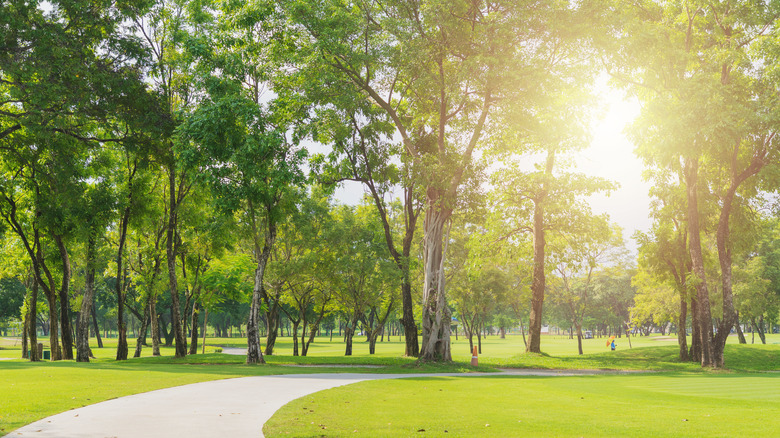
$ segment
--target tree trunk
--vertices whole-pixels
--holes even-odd
[[[685,159],[685,180],[687,188],[689,243],[693,272],[696,278],[696,292],[700,342],[702,367],[715,367],[719,365],[715,362],[713,339],[713,327],[710,309],[709,294],[706,279],[706,275],[700,237],[700,222],[698,206],[698,159]]]
[[[136,341],[136,348],[133,357],[135,358],[140,357],[142,350],[143,345],[146,343],[146,334],[149,321],[150,313],[150,304],[148,303],[144,307],[144,314],[141,322]]]
[[[315,322],[311,325],[308,340],[302,344],[302,356],[307,356],[308,350],[311,343],[313,342],[318,331],[322,320],[325,314],[326,308],[325,304],[323,304],[317,318]],[[332,339],[332,330],[331,332],[331,341]]]
[[[281,319],[278,297],[272,304],[266,314],[267,328],[268,332],[266,338],[265,355],[272,355],[275,347],[275,342],[277,338],[279,331]]]
[[[85,287],[77,323],[77,362],[89,362],[90,355],[89,338],[89,324],[92,313],[92,309],[95,291],[94,288],[95,266],[95,238],[91,230],[88,238],[86,259],[87,257],[85,281]]]
[[[47,299],[49,307],[49,336],[51,352],[51,360],[53,361],[62,359],[61,352],[59,345],[59,336],[58,332],[59,326],[58,321],[56,296],[53,292],[47,295]]]
[[[541,353],[540,345],[544,296],[546,280],[545,275],[545,245],[546,247],[544,220],[547,189],[545,184],[534,203],[533,224],[533,268],[531,289],[532,293],[530,316],[529,322],[528,341],[526,345],[526,352]],[[549,150],[546,158],[545,169],[545,175],[551,175],[555,160],[555,151]]]
[[[351,330],[349,327],[345,327],[344,330],[345,353],[345,356],[351,356],[352,354],[352,339]]]
[[[376,344],[378,336],[378,331],[373,330],[369,330],[369,354],[374,356],[375,352]]]
[[[150,329],[152,337],[153,356],[160,356],[160,337],[159,318],[156,309],[156,297],[152,295],[150,302],[150,323],[151,327]]]
[[[526,334],[524,329],[524,325],[522,319],[520,319],[520,327],[524,345],[526,348],[527,350],[528,344],[526,338]]]
[[[59,292],[60,306],[60,319],[62,342],[62,358],[69,360],[73,359],[73,343],[72,334],[73,330],[71,325],[69,299],[69,289],[72,272],[70,259],[62,237],[54,233],[53,237],[60,253],[62,265],[62,280]]]
[[[30,361],[39,361],[42,359],[38,356],[37,349],[37,327],[36,323],[37,317],[38,282],[34,278],[31,290],[29,294],[27,307],[28,311],[26,315],[25,330],[28,334],[30,355],[29,356]],[[26,347],[24,347],[23,355],[27,352]]]
[[[93,327],[95,334],[97,343],[99,348],[104,348],[102,339],[100,334],[98,325],[96,308],[93,297],[93,302],[91,312]]]
[[[299,356],[298,339],[298,330],[300,322],[299,318],[298,320],[294,321],[291,320],[293,328],[292,327],[293,347],[293,356]]]
[[[763,316],[762,314],[759,318],[758,324],[755,319],[754,317],[752,320],[752,324],[754,333],[757,332],[761,341],[765,346],[766,342],[766,337],[763,325],[764,326]]]
[[[742,328],[739,321],[739,316],[737,313],[737,321],[735,322],[735,326],[734,326],[739,338],[739,343],[742,344],[747,344]]]
[[[175,357],[179,358],[187,356],[187,343],[183,327],[179,299],[178,282],[176,270],[176,255],[178,249],[176,244],[177,230],[178,199],[177,198],[175,166],[171,161],[168,168],[169,178],[169,209],[168,224],[166,230],[166,251],[172,314],[172,330],[175,343]]]
[[[198,306],[196,301],[194,301],[193,304],[191,316],[191,336],[189,350],[188,355],[197,354],[198,344],[198,338],[199,316],[199,311]]]
[[[680,296],[680,313],[678,321],[678,328],[677,332],[679,351],[679,360],[682,362],[686,362],[690,360],[688,352],[687,337],[687,302],[685,294],[681,291]]]
[[[581,324],[575,324],[577,334],[578,348],[578,354],[581,355],[583,354],[582,343],[582,335]]]
[[[207,333],[207,325],[208,313],[208,309],[206,309],[205,312],[204,317],[203,332],[202,347],[201,354],[205,354],[205,350]]]
[[[413,310],[413,301],[411,291],[412,286],[410,282],[409,273],[406,271],[402,286],[402,310],[403,314],[401,320],[404,327],[405,347],[405,351],[404,355],[408,357],[418,357],[420,352],[418,341],[418,327],[415,320]]]
[[[429,195],[428,208],[424,222],[424,268],[423,311],[422,320],[423,324],[422,343],[420,358],[427,361],[451,361],[450,329],[451,317],[445,293],[444,256],[444,228],[450,217],[450,211],[446,210],[437,204],[439,197]]]
[[[255,224],[254,215],[252,222],[255,241],[255,253],[257,257],[257,267],[255,272],[254,285],[249,318],[248,317],[247,331],[248,349],[246,363],[251,364],[265,363],[260,345],[259,326],[259,318],[263,300],[268,300],[263,281],[266,267],[271,255],[271,251],[275,241],[277,231],[270,207],[267,207],[267,230],[262,251],[259,246],[258,235],[258,229]],[[268,350],[269,345],[267,344],[266,354],[271,354],[273,346]],[[269,338],[272,336],[270,327],[271,321],[269,317]],[[254,211],[253,207],[250,202],[250,210]]]
[[[132,198],[132,175],[129,179],[129,186],[128,205],[124,210],[120,222],[120,229],[119,242],[116,259],[117,265],[115,291],[118,300],[117,315],[118,342],[117,347],[116,360],[127,360],[128,356],[127,329],[124,319],[124,293],[126,273],[123,278],[123,254],[131,208]]]

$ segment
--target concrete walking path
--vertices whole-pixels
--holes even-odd
[[[477,374],[363,374],[359,373],[327,374],[299,374],[245,377],[191,384],[118,398],[67,411],[35,422],[9,433],[6,437],[99,438],[108,437],[127,438],[168,437],[185,436],[189,438],[208,437],[262,437],[262,426],[277,410],[290,401],[318,391],[366,380],[398,378],[450,376],[463,377],[501,375],[536,376],[566,376],[601,373],[597,372],[529,370],[508,370],[501,373]]]

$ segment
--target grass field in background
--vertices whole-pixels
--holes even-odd
[[[245,348],[245,340],[237,338],[208,338],[205,356],[200,354],[176,359],[172,347],[161,347],[161,357],[151,357],[151,347],[145,347],[141,358],[115,362],[116,339],[104,339],[105,348],[97,348],[93,339],[93,353],[98,357],[88,364],[65,361],[32,363],[20,359],[21,345],[18,339],[0,339],[0,357],[16,359],[0,361],[0,435],[38,419],[73,408],[121,396],[191,383],[227,378],[257,375],[322,372],[344,372],[341,368],[301,368],[286,366],[291,364],[336,365],[341,364],[382,366],[382,368],[356,368],[348,371],[405,373],[418,372],[454,372],[491,371],[493,367],[573,369],[653,370],[679,373],[675,378],[688,379],[780,370],[780,335],[770,335],[767,345],[756,344],[738,345],[731,338],[726,350],[726,365],[731,371],[703,371],[696,363],[681,363],[677,361],[676,339],[658,336],[631,338],[632,349],[625,338],[618,339],[618,351],[612,352],[605,346],[606,339],[586,340],[584,344],[585,355],[577,356],[576,341],[562,336],[543,336],[542,342],[543,355],[523,354],[524,348],[521,336],[508,336],[506,340],[494,335],[483,341],[483,353],[479,356],[480,367],[476,370],[469,366],[470,355],[467,341],[462,338],[453,342],[453,364],[418,364],[414,359],[402,357],[403,343],[396,339],[378,343],[376,355],[368,355],[368,345],[359,338],[355,339],[353,357],[343,357],[344,345],[339,338],[318,338],[311,348],[308,357],[293,357],[291,338],[279,338],[274,356],[267,356],[268,366],[244,366],[245,356],[214,353],[217,348]],[[764,388],[773,389],[778,382],[776,374],[760,374],[758,378],[768,380]],[[498,391],[485,409],[494,409],[497,403],[502,404],[507,392]],[[598,376],[605,379],[604,386],[621,386],[608,380],[624,376]],[[605,395],[604,404],[619,403]],[[726,387],[725,392],[741,390],[738,383],[734,388]],[[550,399],[558,397],[554,391],[550,391]],[[653,403],[664,404],[663,399],[658,399]]]
[[[437,437],[512,436],[665,437],[698,436],[707,437],[761,437],[776,436],[780,427],[780,375],[712,374],[675,374],[609,375],[566,377],[529,377],[507,376],[473,377],[439,377],[367,381],[315,393],[288,403],[267,422],[263,430],[266,437],[304,437],[329,436],[374,437],[413,436]],[[410,407],[409,400],[414,400],[414,408]]]

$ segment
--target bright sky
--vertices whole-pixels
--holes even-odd
[[[625,136],[623,132],[625,128],[639,113],[639,104],[634,101],[623,100],[623,91],[609,89],[604,78],[597,87],[603,107],[602,117],[595,119],[592,126],[592,143],[590,147],[579,154],[576,159],[577,170],[588,175],[602,177],[618,183],[620,187],[609,196],[597,195],[591,197],[590,204],[595,214],[607,213],[611,220],[623,228],[626,246],[632,253],[636,254],[636,243],[630,238],[636,230],[647,231],[650,227],[651,221],[648,217],[650,200],[648,194],[650,185],[642,179],[643,164],[633,153],[634,146]],[[336,198],[342,202],[355,205],[364,194],[361,184],[348,182],[336,191]]]
[[[612,221],[620,225],[624,231],[624,238],[629,249],[635,253],[636,246],[631,237],[636,230],[645,231],[650,229],[649,207],[650,199],[648,195],[650,184],[642,179],[643,166],[640,159],[633,154],[634,145],[624,136],[624,128],[639,115],[639,102],[623,99],[623,92],[611,89],[602,84],[599,89],[605,109],[602,117],[594,122],[592,129],[593,140],[590,147],[580,153],[576,161],[578,170],[586,174],[606,178],[620,184],[620,188],[607,197],[603,195],[592,196],[589,203],[595,213],[607,213]]]

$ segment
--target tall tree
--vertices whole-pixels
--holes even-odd
[[[780,14],[779,6],[772,2],[660,2],[646,1],[632,4],[614,3],[608,14],[621,17],[619,29],[610,29],[610,35],[621,35],[613,43],[623,46],[619,51],[609,48],[617,55],[607,66],[615,78],[627,85],[644,101],[643,112],[636,125],[639,153],[656,166],[668,168],[681,167],[687,194],[686,204],[689,248],[695,283],[702,367],[722,367],[725,341],[735,321],[731,275],[732,255],[731,219],[735,204],[743,196],[749,196],[744,184],[756,176],[777,155],[776,128],[777,115],[774,110],[777,91],[767,60],[766,55],[757,49],[773,39],[775,21]],[[702,201],[711,194],[718,200],[716,240],[720,270],[722,314],[715,334],[702,243]]]
[[[426,1],[396,0],[382,3],[362,2],[348,6],[336,1],[316,3],[297,1],[283,2],[299,33],[304,34],[295,59],[298,64],[318,71],[323,82],[345,84],[340,89],[360,96],[392,123],[394,134],[401,142],[399,161],[411,163],[411,172],[425,195],[425,216],[423,224],[424,268],[421,360],[451,360],[450,339],[450,314],[445,292],[443,238],[446,226],[457,206],[459,189],[471,175],[474,152],[485,137],[482,133],[498,128],[492,116],[501,105],[515,104],[532,92],[538,61],[556,50],[548,42],[554,28],[565,19],[570,3],[525,1],[518,2]]]

